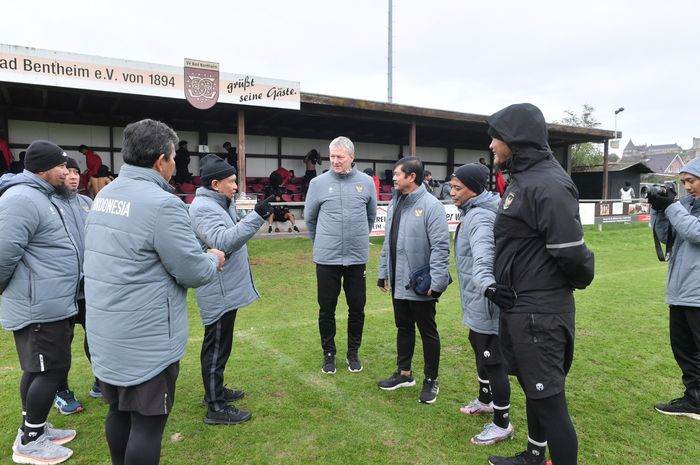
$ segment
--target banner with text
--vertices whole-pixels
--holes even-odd
[[[379,205],[377,208],[376,216],[374,225],[370,234],[370,236],[384,236],[387,216],[388,205]],[[443,204],[450,232],[454,232],[459,224],[462,215],[454,204]]]
[[[61,87],[181,99],[186,99],[186,90],[192,94],[192,85],[186,86],[185,81],[192,78],[185,76],[185,68],[165,65],[61,52],[0,44],[0,81]],[[209,81],[218,84],[218,102],[233,104],[298,110],[300,106],[300,82],[273,79],[242,74],[220,73],[216,69],[217,79],[206,76]],[[186,59],[186,64],[192,63],[202,71],[201,61]],[[216,89],[204,89],[201,93],[216,94]]]

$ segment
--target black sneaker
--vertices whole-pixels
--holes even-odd
[[[540,455],[539,451],[533,449],[532,453],[530,453],[526,450],[512,457],[496,456],[490,456],[488,460],[490,465],[545,465],[546,462],[544,454]]]
[[[272,233],[272,226],[269,226],[268,229],[268,233]]]
[[[210,424],[219,424],[232,425],[241,423],[249,420],[252,416],[251,412],[238,409],[232,405],[228,405],[219,411],[213,411],[209,408],[203,422]]]
[[[322,369],[322,373],[327,374],[336,374],[335,357],[332,353],[328,353],[324,355],[324,359]]]
[[[224,397],[224,401],[228,403],[236,401],[245,398],[245,392],[241,390],[231,389],[224,387],[223,392]],[[207,405],[206,399],[203,399],[202,402],[203,405]]]
[[[295,232],[300,232],[300,231],[296,225],[295,226],[294,224],[293,229]]]
[[[347,354],[346,361],[349,371],[354,373],[363,371],[363,366],[357,354]]]
[[[400,370],[397,370],[388,378],[378,382],[378,387],[383,390],[395,390],[399,388],[406,387],[410,387],[415,386],[416,383],[414,378],[409,375],[401,375]]]
[[[424,403],[431,404],[435,402],[439,391],[438,380],[434,379],[426,378],[423,383],[423,386],[419,398],[419,402]]]
[[[686,396],[680,398],[674,399],[667,403],[660,403],[655,405],[655,409],[659,412],[667,415],[678,416],[686,416],[700,421],[700,408],[692,403]]]

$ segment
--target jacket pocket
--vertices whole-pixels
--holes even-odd
[[[172,307],[171,299],[169,296],[167,299],[167,316],[168,334],[169,340],[171,343],[173,335],[173,331],[172,324],[173,324]]]

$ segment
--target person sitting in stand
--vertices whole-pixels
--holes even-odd
[[[273,221],[280,222],[284,222],[289,221],[293,227],[288,227],[288,232],[297,231],[295,232],[300,232],[297,226],[295,217],[286,205],[273,205],[272,213],[268,218],[268,233],[271,233],[273,229],[272,225]],[[279,190],[273,193],[274,197],[273,202],[284,202],[281,192]],[[279,227],[275,227],[275,232],[280,232]]]

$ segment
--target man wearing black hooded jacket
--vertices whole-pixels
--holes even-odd
[[[594,256],[584,243],[578,208],[578,192],[573,182],[553,156],[548,143],[548,134],[544,117],[537,107],[527,103],[508,106],[488,118],[488,130],[496,163],[510,162],[511,177],[509,185],[503,196],[494,226],[495,248],[494,275],[497,282],[487,288],[486,296],[501,307],[500,330],[503,353],[525,393],[528,425],[528,441],[527,450],[513,457],[489,457],[491,465],[545,465],[545,449],[549,446],[553,465],[575,465],[577,461],[577,436],[569,415],[565,395],[565,380],[573,359],[575,316],[574,288],[583,289],[592,282],[594,271]]]

